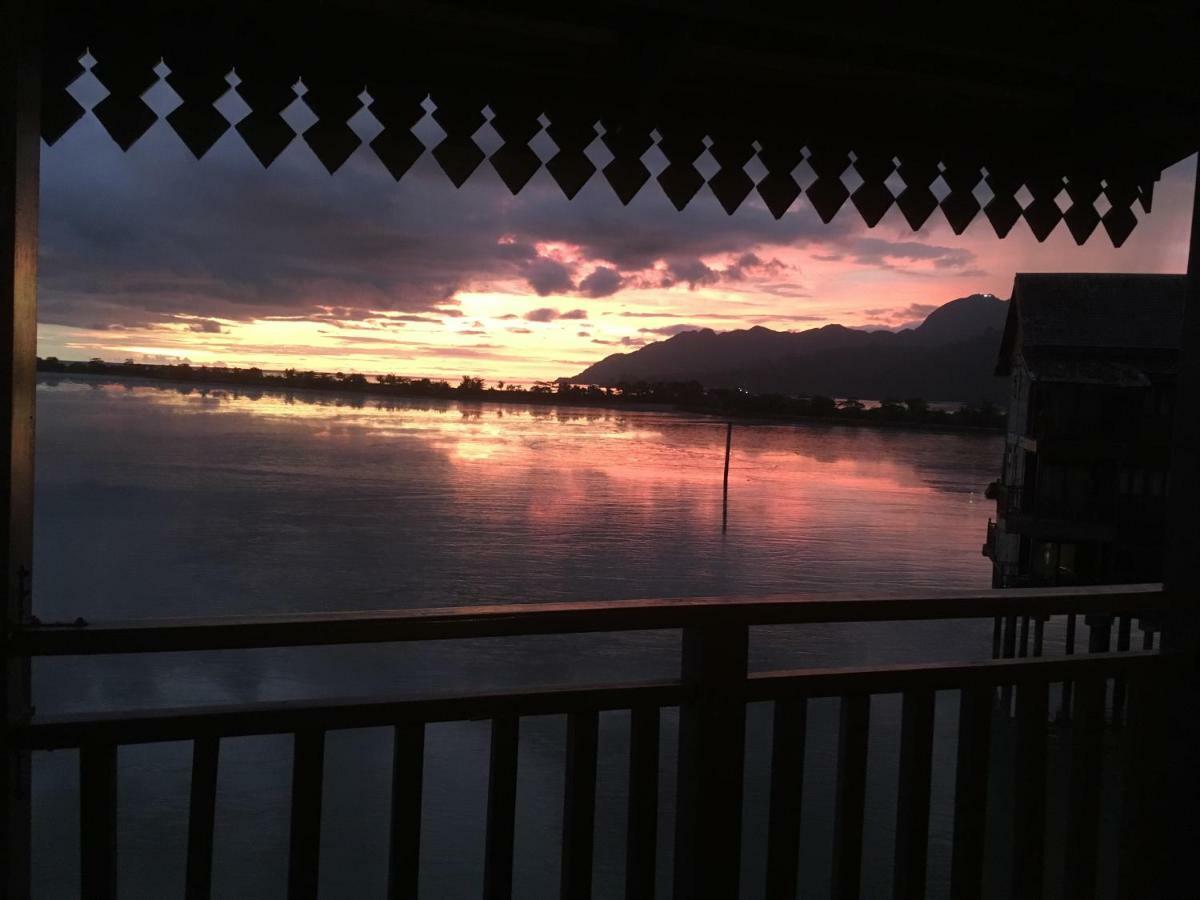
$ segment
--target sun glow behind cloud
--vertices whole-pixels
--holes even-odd
[[[231,132],[201,164],[193,161],[162,122],[125,155],[89,119],[44,154],[39,353],[67,358],[144,359],[437,376],[532,380],[573,374],[611,352],[627,351],[691,328],[796,330],[834,323],[863,327],[901,327],[950,299],[979,291],[1007,297],[1015,271],[1181,271],[1185,264],[1192,161],[1166,172],[1153,211],[1118,252],[1098,232],[1085,248],[1076,247],[1062,226],[1042,245],[1020,223],[1007,240],[997,241],[982,215],[959,237],[938,217],[915,235],[894,208],[875,229],[866,229],[849,205],[826,227],[802,200],[778,223],[753,198],[732,218],[705,191],[681,214],[651,184],[625,209],[596,178],[568,203],[544,171],[514,198],[485,163],[458,192],[448,184],[428,155],[397,185],[363,146],[337,176],[329,177],[300,140],[263,172]]]

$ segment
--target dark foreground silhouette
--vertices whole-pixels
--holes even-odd
[[[735,388],[708,389],[698,382],[623,383],[615,387],[571,384],[565,381],[536,383],[530,387],[499,382],[489,388],[481,377],[464,376],[456,386],[445,381],[385,374],[370,377],[360,373],[325,373],[287,369],[277,374],[256,368],[194,366],[187,364],[108,363],[102,360],[65,361],[52,357],[37,359],[38,372],[142,378],[187,383],[224,384],[275,389],[322,390],[391,396],[610,407],[651,406],[726,417],[774,420],[817,419],[856,424],[962,430],[1002,430],[1006,413],[988,399],[953,410],[932,407],[924,398],[886,399],[871,408],[858,399],[837,400],[824,396],[789,396],[781,394],[758,394]]]

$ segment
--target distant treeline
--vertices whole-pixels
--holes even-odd
[[[740,389],[707,389],[698,382],[632,383],[612,387],[586,386],[560,382],[540,382],[528,387],[498,381],[489,387],[483,379],[465,375],[456,386],[446,381],[387,374],[369,377],[359,373],[325,373],[287,369],[277,374],[257,368],[194,366],[187,364],[110,363],[97,359],[77,363],[50,357],[36,361],[39,372],[136,377],[168,381],[226,384],[274,389],[332,390],[397,396],[574,405],[621,406],[630,404],[662,406],[721,416],[773,419],[812,418],[870,424],[931,426],[947,428],[1002,429],[1005,413],[987,399],[952,411],[931,407],[924,398],[887,399],[870,408],[857,399],[836,400],[822,396],[787,396],[780,394],[756,394]]]

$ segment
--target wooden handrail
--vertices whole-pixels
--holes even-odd
[[[763,597],[712,597],[590,602],[502,604],[419,609],[201,618],[170,618],[27,625],[14,629],[5,647],[9,656],[88,655],[396,642],[512,636],[674,629],[713,625],[746,626],[922,620],[1068,614],[1143,613],[1161,611],[1165,602],[1160,584],[945,592],[878,596],[786,594]]]
[[[13,732],[17,744],[36,750],[68,749],[91,743],[123,745],[222,737],[293,733],[315,728],[332,730],[390,725],[490,719],[505,716],[545,715],[680,705],[694,698],[695,687],[680,680],[596,686],[558,687],[461,695],[405,696],[295,700],[257,703],[39,716]],[[1065,657],[863,667],[821,668],[751,673],[742,683],[729,686],[730,694],[742,702],[877,694],[1105,677],[1167,664],[1171,658],[1154,650]]]

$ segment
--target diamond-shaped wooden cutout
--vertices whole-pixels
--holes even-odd
[[[254,110],[236,125],[236,130],[263,166],[268,168],[290,144],[297,134],[280,115],[273,113]]]
[[[111,93],[94,107],[93,112],[106,130],[122,150],[127,150],[157,122],[158,116],[137,96],[130,97],[115,93]]]
[[[171,57],[173,64],[166,80],[183,102],[166,117],[167,122],[197,159],[201,159],[229,129],[229,122],[213,105],[228,91],[229,84],[226,78],[231,66],[220,58],[206,55],[199,60],[184,52]]]
[[[532,140],[543,128],[539,120],[540,110],[534,105],[510,98],[504,98],[491,104],[494,115],[490,124],[504,142],[490,157],[491,164],[510,191],[515,195],[524,187],[541,166],[541,160],[529,145]]]
[[[974,192],[982,177],[981,166],[950,160],[940,174],[951,190],[941,199],[939,205],[953,232],[957,235],[961,235],[978,214],[982,207]]]
[[[41,134],[47,144],[52,146],[85,114],[85,110],[66,89],[85,71],[79,60],[82,53],[68,48],[55,53],[48,50],[44,53],[42,61]]]
[[[461,187],[485,159],[485,154],[479,146],[468,137],[452,137],[448,136],[434,148],[433,155],[438,164],[456,187]]]
[[[657,176],[657,180],[668,198],[677,210],[683,211],[705,182],[703,177],[695,166],[695,162],[705,149],[702,132],[686,123],[670,123],[659,128],[661,136],[657,146],[669,163]]]
[[[1022,211],[1020,206],[1011,194],[1005,194],[996,192],[983,209],[998,238],[1005,238],[1021,216]]]
[[[800,186],[790,174],[784,175],[769,172],[757,185],[757,191],[774,218],[779,219],[783,216],[799,196],[801,192]]]
[[[624,158],[616,157],[603,168],[603,174],[623,205],[628,205],[649,179],[650,173],[647,167],[641,162],[640,158]]]
[[[878,223],[896,200],[884,182],[872,180],[863,182],[849,197],[867,225],[872,228]]]
[[[384,129],[369,143],[372,149],[397,182],[425,152],[425,146],[410,129],[426,115],[422,102],[425,98],[425,92],[419,88],[407,89],[386,78],[369,82],[368,88],[372,101],[368,108]]]
[[[754,183],[743,167],[754,157],[755,151],[752,143],[749,139],[736,135],[718,135],[714,139],[709,151],[721,168],[707,183],[727,214],[732,215],[754,188]]]
[[[1101,217],[1092,204],[1074,203],[1066,212],[1063,217],[1071,234],[1077,245],[1083,246],[1100,223]]]
[[[306,85],[308,89],[304,96],[304,102],[317,117],[317,121],[303,132],[303,138],[329,172],[334,174],[361,144],[361,139],[347,123],[362,107],[360,96],[363,85],[341,80],[335,76],[322,73],[310,79]]]
[[[896,204],[912,229],[919,230],[938,207],[938,202],[936,197],[928,187],[910,186],[905,188],[896,199]]]
[[[344,122],[321,119],[303,132],[303,138],[330,174],[335,173],[361,144],[361,140],[353,130]]]
[[[953,232],[957,235],[963,234],[982,208],[972,191],[952,190],[943,199],[939,205]]]
[[[1065,184],[1061,177],[1038,175],[1026,179],[1026,187],[1033,199],[1023,210],[1023,215],[1036,239],[1041,243],[1047,238],[1062,219],[1062,212],[1056,201],[1057,196],[1061,193]]]
[[[707,183],[727,214],[732,215],[754,188],[754,182],[742,168],[725,166],[721,168]]]
[[[550,109],[547,113],[549,123],[545,130],[559,150],[546,164],[547,170],[568,199],[573,198],[597,171],[596,165],[589,159],[584,151],[592,144],[597,136],[594,118],[579,112],[572,107]]]
[[[408,128],[390,127],[383,130],[370,143],[371,148],[395,180],[399,181],[423,153],[425,149],[424,145]]]
[[[546,163],[547,170],[568,199],[572,199],[592,177],[598,169],[583,152],[570,152],[561,150]]]
[[[446,133],[446,137],[434,148],[433,155],[438,164],[456,187],[461,187],[487,157],[471,136],[484,124],[483,102],[459,95],[439,95],[432,98],[436,106],[432,116]]]
[[[1100,224],[1100,215],[1094,206],[1101,192],[1100,180],[1093,175],[1074,175],[1067,180],[1066,191],[1072,202],[1062,217],[1077,244],[1082,246]]]
[[[516,195],[528,182],[541,166],[541,162],[536,153],[526,144],[514,141],[503,144],[490,158],[491,164],[512,194]]]
[[[822,221],[828,225],[849,197],[849,191],[840,177],[829,175],[819,177],[808,187],[806,192],[809,199]]]
[[[604,167],[603,174],[623,204],[627,205],[650,178],[650,171],[641,160],[642,155],[649,149],[653,142],[648,129],[639,125],[617,121],[606,121],[602,141],[615,157]]]
[[[801,142],[790,135],[767,136],[762,142],[758,157],[768,171],[757,184],[757,191],[774,218],[781,219],[801,193],[800,185],[791,174],[804,159]]]
[[[201,159],[230,128],[228,121],[214,106],[185,102],[167,115],[166,121],[197,159]]]
[[[159,118],[142,99],[142,95],[160,79],[155,69],[161,58],[157,54],[139,47],[126,46],[119,40],[110,45],[102,44],[96,55],[97,61],[90,72],[108,89],[109,94],[93,108],[93,112],[106,130],[123,150],[128,150]]]
[[[250,64],[242,63],[238,68],[239,82],[234,89],[250,108],[251,112],[236,125],[236,130],[264,167],[269,167],[295,138],[296,132],[280,114],[296,99],[295,84],[297,79],[289,70],[276,68],[266,60],[254,60]]]
[[[672,162],[656,178],[666,195],[676,209],[682,211],[694,197],[705,183],[703,178],[697,169],[689,163],[676,163]]]
[[[1129,207],[1113,206],[1102,218],[1102,222],[1115,249],[1121,247],[1136,226],[1138,221],[1136,216]]]
[[[1038,242],[1044,242],[1063,218],[1062,211],[1053,199],[1037,196],[1024,210],[1022,214]]]

